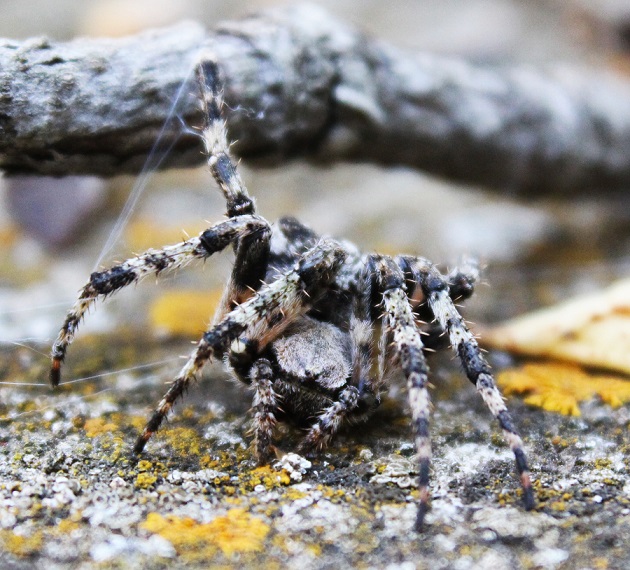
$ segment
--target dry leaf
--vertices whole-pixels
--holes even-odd
[[[485,331],[483,335],[484,345],[519,354],[553,358],[576,363],[591,367],[604,368],[630,374],[630,278],[618,282],[606,290],[572,299],[561,304],[516,318]]]
[[[536,363],[513,369],[504,370],[498,374],[497,381],[506,395],[515,393],[525,395],[525,403],[551,411],[574,416],[580,416],[579,403],[598,397],[615,408],[630,401],[630,382],[608,375],[590,374],[571,364],[557,363]]]

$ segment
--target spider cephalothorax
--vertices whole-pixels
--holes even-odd
[[[470,296],[479,273],[474,262],[443,276],[430,261],[418,257],[363,254],[351,243],[321,237],[293,218],[283,218],[273,226],[256,213],[254,202],[249,196],[230,157],[225,127],[221,114],[222,101],[218,65],[209,57],[197,67],[206,124],[202,132],[209,165],[227,201],[227,219],[214,225],[196,237],[160,250],[151,250],[104,271],[92,274],[64,323],[52,350],[51,384],[59,385],[61,364],[82,317],[97,298],[104,297],[148,275],[174,269],[194,259],[205,259],[231,245],[235,252],[234,268],[214,321],[151,416],[133,449],[139,454],[177,400],[211,357],[224,359],[235,376],[253,390],[253,426],[255,453],[261,463],[272,459],[274,426],[279,419],[290,419],[309,428],[300,446],[303,452],[324,447],[346,420],[367,418],[379,403],[386,386],[384,366],[398,365],[406,377],[419,467],[420,498],[416,528],[421,529],[427,508],[430,458],[428,372],[415,308],[419,306],[444,330],[466,373],[500,425],[514,454],[528,510],[535,504],[522,442],[476,341],[452,301]],[[378,350],[371,343],[376,324],[381,332]],[[379,367],[371,366],[378,354]]]

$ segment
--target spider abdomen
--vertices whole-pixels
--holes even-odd
[[[349,335],[330,323],[321,322],[309,317],[304,317],[291,326],[282,337],[274,341],[272,348],[278,367],[280,375],[303,384],[315,385],[324,390],[335,391],[346,384],[351,372],[351,349]]]

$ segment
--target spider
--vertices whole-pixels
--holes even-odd
[[[448,338],[467,375],[498,422],[514,454],[526,510],[534,508],[534,497],[524,447],[478,344],[455,307],[454,300],[469,298],[480,273],[474,261],[443,276],[432,263],[422,257],[363,254],[351,243],[320,236],[292,217],[281,218],[274,226],[259,215],[230,156],[228,140],[221,111],[223,104],[219,65],[209,56],[196,67],[205,124],[201,131],[209,166],[227,202],[227,219],[211,226],[198,236],[160,250],[150,250],[106,270],[93,273],[69,313],[52,348],[51,384],[60,384],[61,366],[81,320],[92,303],[148,275],[176,269],[195,259],[204,260],[231,245],[235,253],[235,263],[223,297],[213,321],[149,419],[133,450],[139,455],[177,401],[211,358],[222,358],[234,376],[253,391],[253,444],[258,461],[263,464],[272,459],[274,426],[282,419],[308,428],[299,448],[304,453],[324,448],[347,420],[365,420],[375,410],[388,383],[385,367],[398,366],[405,375],[419,467],[419,499],[415,529],[422,530],[429,505],[429,477],[431,450],[429,435],[429,372],[424,355],[418,311],[433,319]],[[371,342],[378,329],[381,335],[377,350]]]

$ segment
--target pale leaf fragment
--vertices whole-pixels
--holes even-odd
[[[500,371],[497,376],[497,381],[505,395],[516,394],[524,395],[524,403],[566,415],[580,416],[579,404],[596,397],[613,407],[618,407],[630,401],[630,382],[611,375],[587,373],[574,364],[547,362],[545,363],[530,363],[518,368],[513,368]]]
[[[552,307],[530,313],[485,330],[482,339],[487,346],[519,354],[551,358],[572,362],[591,367],[603,368],[630,374],[630,279],[625,279],[602,291],[578,297]]]

